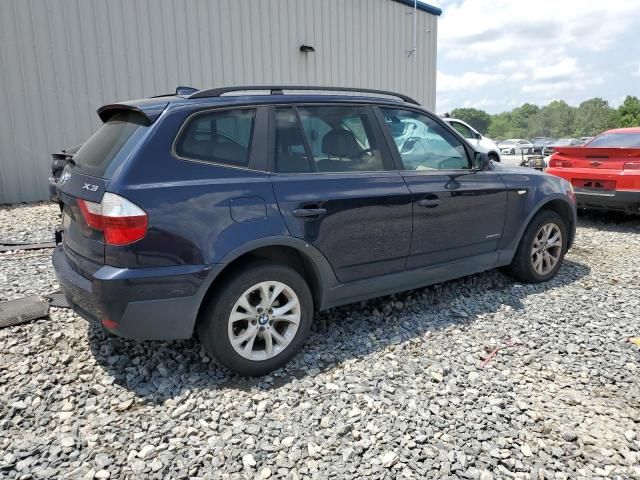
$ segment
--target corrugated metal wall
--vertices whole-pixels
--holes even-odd
[[[47,178],[51,152],[80,143],[100,125],[95,109],[105,103],[172,92],[178,84],[200,88],[239,84],[271,83],[352,86],[395,90],[413,96],[430,108],[435,107],[437,16],[418,10],[418,54],[415,62],[406,55],[413,45],[413,8],[388,0],[78,0],[0,0],[0,204],[47,199]],[[301,44],[312,45],[317,52],[305,55],[298,50]]]

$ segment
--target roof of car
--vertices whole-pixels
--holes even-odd
[[[608,130],[602,133],[640,133],[640,127],[628,127],[626,128],[620,128]]]
[[[270,87],[255,87],[247,88],[241,87],[237,92],[230,87],[221,89],[201,90],[193,89],[185,94],[169,94],[148,98],[110,104],[100,107],[97,112],[104,123],[116,113],[124,110],[138,113],[144,116],[149,124],[153,123],[167,107],[174,107],[178,108],[228,106],[241,105],[305,103],[356,103],[381,104],[395,106],[403,105],[407,106],[420,107],[419,103],[409,97],[396,93],[376,90],[324,87],[303,87],[274,89]],[[283,90],[312,89],[313,93],[300,93],[284,94]],[[263,90],[268,93],[255,93]],[[186,89],[190,87],[179,87],[179,89]],[[252,92],[246,94],[240,92]],[[336,92],[346,92],[340,94]]]

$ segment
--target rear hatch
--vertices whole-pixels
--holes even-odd
[[[62,206],[63,245],[71,266],[80,274],[88,278],[104,264],[105,254],[105,240],[103,232],[89,225],[90,215],[87,210],[87,206],[100,204],[107,189],[110,180],[119,167],[126,161],[148,132],[151,119],[142,112],[125,105],[111,105],[98,111],[105,123],[83,144],[66,166],[57,183],[58,196]]]
[[[553,156],[550,161],[549,166],[553,168],[568,169],[565,177],[570,176],[573,187],[600,190],[615,190],[620,175],[624,173],[640,173],[640,148],[564,147],[555,147]]]

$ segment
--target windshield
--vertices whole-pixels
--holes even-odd
[[[144,117],[134,112],[119,112],[114,115],[95,132],[81,147],[73,157],[76,167],[81,171],[93,176],[108,178],[119,164],[126,158],[133,147],[137,145],[140,138],[149,128],[145,126]]]
[[[586,145],[589,147],[617,147],[640,148],[640,132],[635,132],[631,133],[604,133],[596,137]]]

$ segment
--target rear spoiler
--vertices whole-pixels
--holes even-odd
[[[169,102],[158,98],[159,99],[148,99],[110,104],[98,108],[97,113],[100,118],[103,122],[107,122],[114,114],[121,112],[136,112],[144,118],[146,124],[149,125],[153,124],[166,108]]]
[[[640,148],[626,148],[604,147],[579,147],[554,147],[552,152],[570,156],[584,158],[592,158],[596,159],[601,158],[614,158],[618,159],[627,158],[640,158]]]

